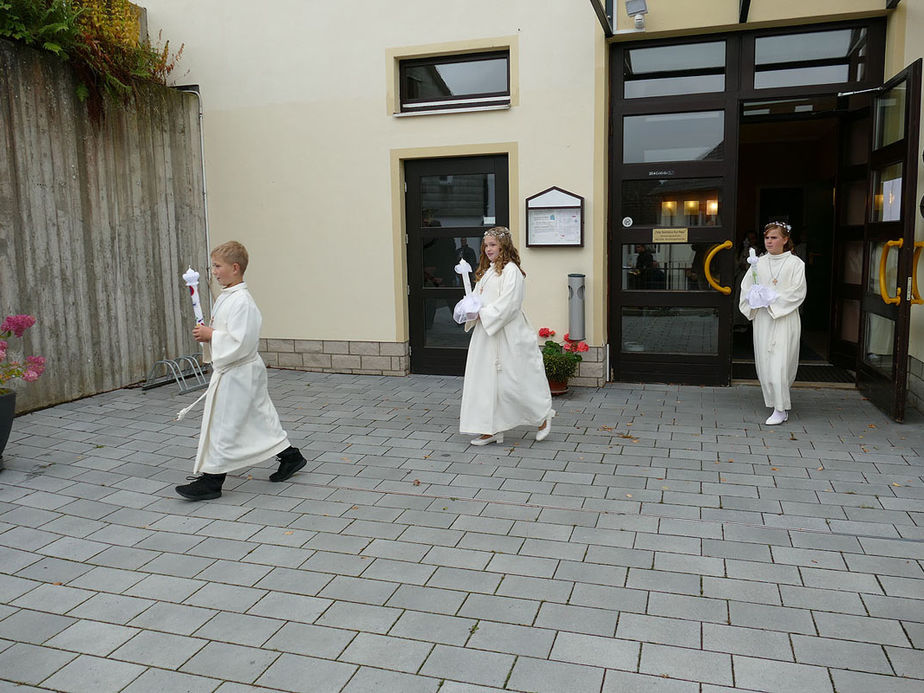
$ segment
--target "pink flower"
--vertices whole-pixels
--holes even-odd
[[[24,381],[29,382],[34,382],[40,377],[41,373],[34,370],[25,370],[21,376]]]
[[[575,350],[579,352],[585,352],[589,351],[589,347],[587,343],[582,341],[575,344]]]
[[[545,338],[549,337],[554,336],[555,332],[546,327],[542,327],[538,332],[538,336]]]
[[[29,356],[26,358],[27,366],[27,370],[36,374],[35,376],[36,380],[45,370],[45,358],[40,356]]]
[[[0,332],[13,334],[17,337],[22,337],[23,333],[30,327],[34,325],[36,321],[32,315],[19,314],[17,315],[11,315],[6,318],[0,326]]]
[[[4,340],[0,340],[0,361],[5,360],[8,346],[7,342]]]

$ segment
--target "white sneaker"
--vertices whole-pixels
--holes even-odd
[[[786,411],[783,411],[774,409],[773,413],[771,415],[766,421],[766,425],[778,425],[788,420],[788,415]]]
[[[476,438],[471,440],[470,444],[474,446],[483,446],[492,443],[502,444],[504,439],[503,431],[486,438]]]

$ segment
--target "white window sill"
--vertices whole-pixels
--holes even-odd
[[[483,111],[510,110],[511,104],[502,104],[498,105],[493,105],[430,110],[410,111],[406,111],[392,114],[395,118],[435,115],[441,115],[457,113],[465,113]]]

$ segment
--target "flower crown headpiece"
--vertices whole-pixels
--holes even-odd
[[[504,227],[493,227],[484,232],[484,237],[491,236],[499,238],[511,236],[510,231]]]
[[[779,221],[772,221],[765,225],[764,230],[765,232],[773,227],[777,227],[783,229],[788,236],[791,232],[791,225],[785,222]]]

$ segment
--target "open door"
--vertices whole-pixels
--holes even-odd
[[[863,243],[864,247],[863,291],[860,309],[860,333],[857,387],[875,404],[897,421],[903,421],[906,397],[914,243],[914,229],[916,205],[918,136],[920,123],[922,63],[919,59],[883,85],[872,104],[872,130]]]

